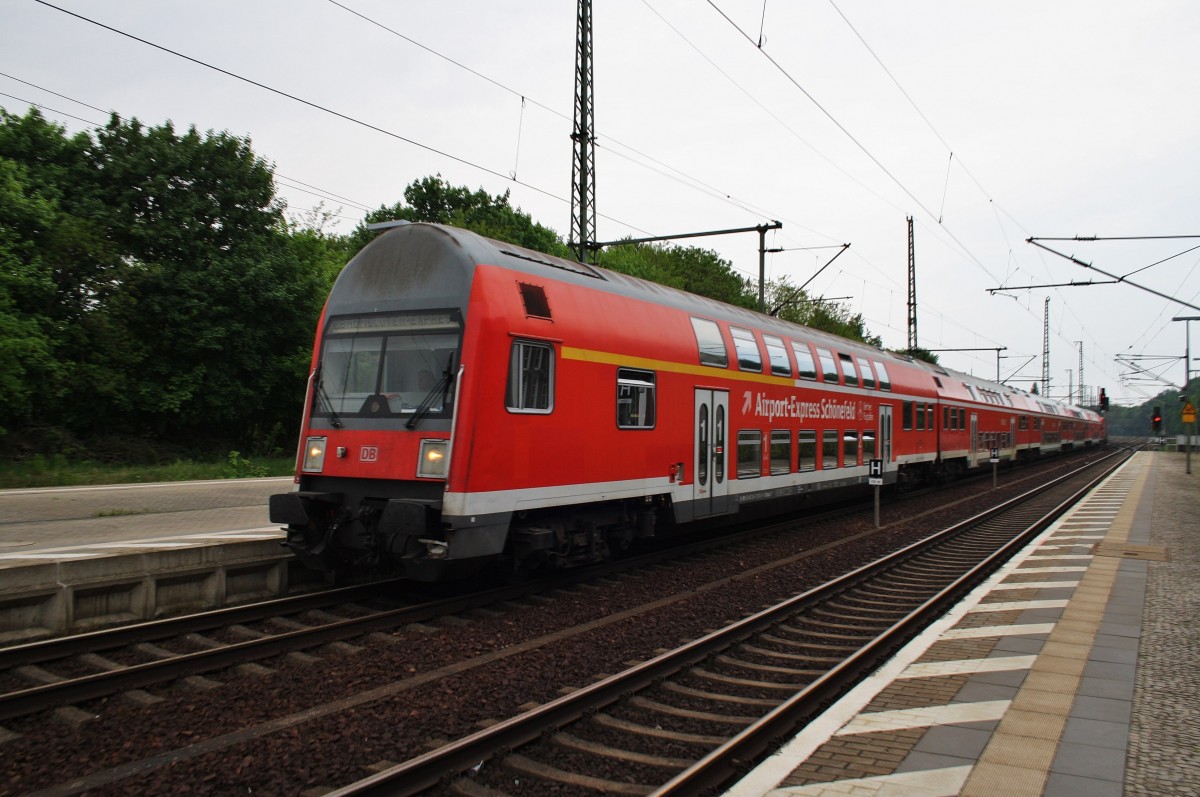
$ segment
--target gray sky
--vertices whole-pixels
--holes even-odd
[[[594,12],[599,239],[743,227],[777,219],[785,226],[768,237],[767,275],[802,284],[838,250],[807,248],[852,244],[809,288],[817,295],[842,298],[890,348],[907,345],[907,215],[915,217],[919,344],[929,349],[1006,347],[999,371],[1023,388],[1040,378],[1044,298],[1050,297],[1051,393],[1065,396],[1069,378],[1077,387],[1080,340],[1087,386],[1105,386],[1114,401],[1137,404],[1166,387],[1129,379],[1117,356],[1183,357],[1185,330],[1170,318],[1200,311],[1124,284],[988,293],[987,289],[1110,278],[1025,243],[1034,237],[1200,235],[1200,4],[1190,2],[1099,3],[1081,0],[992,2],[823,0],[628,0],[597,0]],[[176,0],[54,0],[59,7],[359,121],[355,122],[260,88],[30,0],[0,0],[0,106],[22,114],[31,102],[72,131],[105,121],[109,109],[144,121],[248,135],[257,153],[274,163],[293,216],[321,202],[342,215],[336,231],[348,233],[366,209],[396,202],[409,182],[437,172],[453,184],[512,194],[512,202],[565,237],[568,232],[576,7],[574,0],[393,0]],[[1181,302],[1200,307],[1200,247],[1199,239],[1044,243]],[[746,275],[758,276],[757,235],[696,240],[718,251]],[[994,378],[997,354],[989,351],[941,354],[950,367]],[[1172,384],[1183,383],[1183,362],[1139,361]],[[1192,335],[1200,354],[1200,322]]]

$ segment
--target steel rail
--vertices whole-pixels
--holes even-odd
[[[765,533],[762,528],[737,532],[600,565],[577,569],[534,581],[480,591],[302,629],[129,666],[0,695],[0,719],[8,719],[52,707],[106,696],[125,690],[145,687],[183,677],[360,636],[376,631],[429,620],[576,585],[761,536]],[[38,642],[0,650],[0,667],[9,669],[32,663],[40,663],[142,642],[158,640],[299,612],[368,596],[391,581],[269,601]],[[795,520],[777,527],[794,526]]]
[[[1119,459],[1039,518],[1002,547],[948,585],[894,626],[759,720],[751,725],[652,793],[652,797],[678,797],[695,795],[727,783],[741,772],[745,764],[772,747],[774,740],[793,734],[799,725],[819,713],[822,704],[838,695],[895,652],[898,637],[913,626],[923,628],[960,600],[988,575],[1049,526],[1130,457],[1127,451],[1110,455]],[[1080,474],[1067,475],[1064,480]]]
[[[253,622],[284,614],[295,613],[373,597],[397,581],[382,581],[290,596],[176,617],[166,618],[0,648],[0,670],[111,649],[116,647],[165,639],[190,633],[196,633],[234,624]]]
[[[1112,454],[1040,486],[813,589],[647,661],[451,743],[330,793],[330,797],[406,797],[434,787],[449,775],[464,772],[499,753],[534,741],[548,730],[565,725],[667,677],[799,611],[960,534],[1045,493],[1118,454]],[[740,734],[712,754],[722,753],[696,771],[690,778],[707,779],[720,768],[734,766],[754,745],[763,746],[762,737]],[[851,659],[859,666],[890,651],[901,631],[879,636]],[[801,693],[826,696],[840,685],[827,674]],[[780,707],[755,724],[775,731],[764,738],[778,736],[781,717],[792,717]],[[953,599],[944,590],[910,615],[927,616]],[[1046,517],[1057,517],[1070,504],[1063,500]],[[673,794],[693,794],[687,786],[672,786]],[[914,619],[910,616],[903,623],[903,633],[909,633]],[[1016,542],[1009,542],[1002,549],[1011,551]],[[838,672],[848,672],[849,664],[838,668]],[[1102,477],[1089,481],[1088,490]],[[987,560],[995,564],[998,553]],[[811,702],[802,710],[811,713]],[[976,573],[983,565],[978,565],[971,570]]]

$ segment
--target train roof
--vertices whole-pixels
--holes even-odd
[[[537,277],[552,278],[594,290],[604,291],[681,310],[693,315],[748,326],[763,332],[804,340],[841,351],[896,362],[929,375],[934,389],[948,394],[961,390],[964,400],[982,401],[983,390],[995,395],[999,403],[1019,411],[1036,412],[1086,420],[1100,420],[1094,411],[1069,406],[1001,384],[719,301],[596,266],[554,256],[488,238],[461,228],[435,224],[395,222],[351,259],[335,283],[328,308],[330,314],[378,312],[389,310],[389,297],[397,296],[399,291],[418,286],[427,300],[465,308],[475,266],[493,265]]]

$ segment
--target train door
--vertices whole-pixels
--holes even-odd
[[[970,417],[970,437],[968,462],[970,467],[974,467],[977,463],[976,458],[979,446],[978,439],[978,413],[972,413]]]
[[[892,405],[879,405],[879,435],[878,456],[882,461],[884,474],[895,471],[895,465],[893,459],[893,424]]]
[[[727,461],[727,427],[729,396],[727,391],[697,389],[695,395],[695,458],[693,463],[695,516],[702,517],[726,513],[728,500]]]

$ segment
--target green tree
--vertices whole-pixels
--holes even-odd
[[[147,128],[135,119],[125,123],[115,116],[98,135],[90,154],[98,200],[106,210],[107,233],[123,254],[119,287],[98,310],[108,337],[92,364],[112,377],[103,390],[118,418],[162,437],[238,441],[282,421],[293,422],[312,333],[328,283],[318,264],[301,258],[291,239],[275,192],[271,165],[254,153],[248,140],[223,133],[201,134],[193,127],[180,136],[170,123]],[[279,407],[294,408],[281,418]]]
[[[767,313],[788,321],[877,347],[882,345],[882,339],[870,333],[861,314],[854,313],[843,305],[812,298],[806,292],[793,286],[787,277],[768,283],[763,294]]]
[[[750,284],[736,273],[729,262],[721,258],[713,251],[695,247],[666,246],[649,244],[613,245],[599,254],[599,266],[734,305],[754,309],[757,305],[757,297],[751,294]]]
[[[35,108],[20,117],[0,109],[0,361],[0,427],[7,429],[32,424],[56,424],[80,375],[74,365],[90,345],[86,318],[109,287],[118,257],[105,238],[103,227],[92,220],[85,158],[91,141],[85,133],[68,137],[63,127],[47,122]]]
[[[903,356],[911,356],[915,359],[920,360],[936,365],[941,364],[938,355],[930,350],[919,347],[911,351],[903,348],[897,349],[889,349],[894,353]],[[1035,393],[1036,391],[1036,383],[1035,385]]]
[[[33,419],[35,403],[43,403],[46,397],[40,395],[39,387],[56,381],[58,368],[51,336],[54,328],[53,317],[48,313],[54,302],[54,287],[51,274],[39,250],[39,238],[45,238],[43,231],[52,230],[57,213],[52,203],[41,196],[20,164],[0,156],[0,436],[6,433],[8,425],[28,423]]]
[[[530,249],[562,257],[571,257],[570,252],[555,231],[533,221],[530,215],[511,205],[509,190],[494,197],[482,189],[472,191],[464,186],[457,188],[438,175],[414,181],[404,190],[404,201],[372,210],[350,236],[352,248],[357,251],[377,234],[365,225],[392,220],[400,220],[445,224],[470,230],[486,237],[511,243]]]
[[[170,123],[152,128],[114,116],[102,130],[70,136],[32,111],[20,118],[0,111],[0,393],[1,425],[31,424],[59,426],[82,436],[118,432],[175,441],[213,451],[240,440],[252,444],[283,424],[291,430],[302,399],[313,328],[333,274],[330,252],[341,245],[287,226],[275,194],[271,166],[253,152],[248,140],[222,133],[176,132]]]

